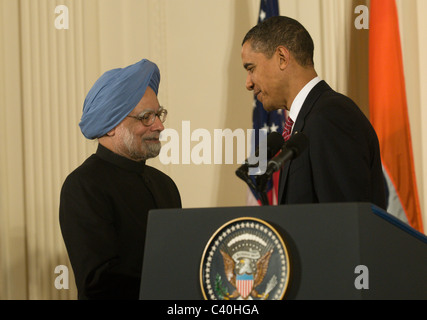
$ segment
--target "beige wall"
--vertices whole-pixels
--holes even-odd
[[[240,43],[245,33],[257,22],[259,0],[0,0],[0,128],[1,132],[0,175],[0,299],[75,299],[76,293],[72,278],[69,290],[56,290],[53,284],[55,279],[54,268],[58,265],[69,265],[58,224],[59,193],[64,178],[96,148],[96,142],[85,140],[78,128],[84,98],[94,81],[106,70],[131,64],[142,58],[151,59],[159,65],[162,77],[159,98],[170,112],[166,126],[181,132],[182,121],[190,121],[191,129],[206,128],[212,135],[215,129],[251,128],[252,97],[244,88],[245,75],[240,59]],[[337,90],[351,96],[366,113],[367,67],[367,30],[356,31],[353,26],[355,5],[366,1],[346,0],[280,0],[281,14],[298,18],[307,28],[315,40],[315,63],[320,76]],[[427,5],[425,0],[398,0],[409,109],[419,194],[423,213],[427,204],[427,178],[427,128],[421,124],[427,119],[427,63],[421,58],[427,56],[427,41],[423,35],[427,27],[423,12],[427,12]],[[202,165],[188,164],[164,165],[156,159],[149,162],[167,173],[175,180],[181,192],[184,207],[241,206],[246,202],[246,185],[233,174],[237,165]],[[57,30],[54,25],[56,6],[63,4],[69,8],[70,25],[68,30]]]

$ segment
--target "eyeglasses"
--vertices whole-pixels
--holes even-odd
[[[138,116],[134,116],[130,115],[127,116],[138,120],[142,122],[143,125],[148,127],[152,125],[155,121],[156,115],[160,120],[163,124],[165,122],[167,115],[167,110],[160,107],[160,108],[157,113],[153,111],[147,111]]]

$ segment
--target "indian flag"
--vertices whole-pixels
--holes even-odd
[[[370,0],[369,54],[369,98],[370,120],[376,131],[379,139],[384,173],[388,188],[388,206],[387,211],[407,223],[418,231],[423,232],[423,228],[414,167],[412,146],[407,104],[403,64],[397,10],[395,0]]]

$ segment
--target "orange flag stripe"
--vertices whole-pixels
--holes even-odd
[[[410,127],[409,123],[403,65],[397,10],[395,0],[371,0],[370,11],[369,44],[369,90],[370,120],[376,131],[379,139],[383,165],[395,187],[410,225],[422,233],[423,228],[414,167]]]

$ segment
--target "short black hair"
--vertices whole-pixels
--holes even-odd
[[[270,59],[278,46],[284,46],[290,51],[298,63],[302,66],[313,66],[314,64],[313,56],[314,52],[314,43],[308,31],[298,21],[288,17],[282,16],[274,16],[263,21],[252,28],[243,39],[242,46],[245,42],[250,41],[252,49],[257,52],[262,52]]]

